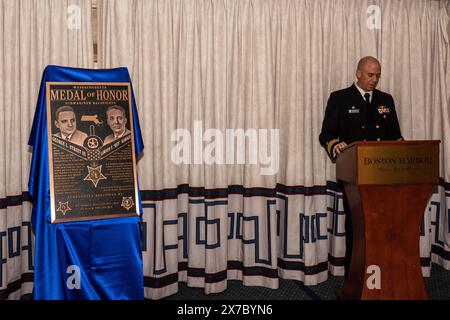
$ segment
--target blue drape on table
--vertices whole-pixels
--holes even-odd
[[[33,200],[32,222],[35,232],[35,262],[33,299],[144,299],[140,216],[85,221],[51,223],[50,196],[50,183],[49,172],[46,107],[46,82],[127,82],[132,83],[127,68],[119,68],[104,70],[85,69],[55,66],[47,66],[43,74],[29,142],[33,149],[29,180],[29,192]],[[135,146],[136,157],[143,151],[143,144],[134,95],[131,87]],[[73,264],[80,270],[80,289],[67,287],[67,281],[73,273]]]

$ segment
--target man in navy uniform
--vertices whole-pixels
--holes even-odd
[[[321,131],[319,138],[320,142],[333,162],[336,160],[338,154],[349,144],[355,141],[403,140],[395,108],[393,97],[389,94],[375,89],[381,76],[381,65],[375,57],[367,56],[359,61],[356,72],[357,81],[348,88],[337,91],[331,93],[327,105]],[[348,203],[344,194],[344,209],[346,213],[345,223],[346,235],[345,275],[348,275],[352,249],[352,226]]]

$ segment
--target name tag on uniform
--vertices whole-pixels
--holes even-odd
[[[348,112],[350,114],[359,114],[360,113],[360,109],[349,109]]]

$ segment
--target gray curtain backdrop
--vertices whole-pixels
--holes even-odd
[[[50,64],[89,68],[93,68],[93,45],[91,27],[91,1],[79,0],[0,0],[0,72],[1,76],[0,89],[0,245],[0,299],[19,299],[21,295],[31,292],[33,285],[33,269],[34,239],[30,224],[32,206],[28,194],[28,180],[31,157],[31,151],[28,144],[42,73],[45,67]]]
[[[355,79],[356,64],[362,56],[373,55],[381,61],[383,74],[378,88],[392,94],[396,102],[403,135],[408,140],[441,139],[441,184],[425,213],[421,250],[424,274],[429,275],[429,265],[432,260],[450,269],[448,219],[450,170],[449,81],[448,2],[430,1],[369,1],[251,0],[123,1],[105,0],[99,2],[99,66],[105,68],[126,65],[132,76],[144,136],[145,150],[139,165],[140,186],[144,193],[144,219],[146,230],[144,260],[147,298],[160,298],[176,292],[180,281],[187,281],[190,286],[204,287],[207,293],[224,291],[228,279],[241,279],[245,284],[278,287],[278,277],[300,280],[309,286],[326,280],[329,273],[343,274],[342,261],[345,251],[341,193],[335,187],[335,167],[327,158],[318,141],[325,106],[330,92],[350,85]],[[227,129],[241,130],[278,129],[279,170],[273,175],[262,175],[263,161],[220,164],[222,136],[226,136]],[[172,154],[178,143],[176,129],[183,129],[191,134],[193,144],[202,140],[205,154],[214,149],[212,162],[205,159],[196,164],[176,163]],[[213,129],[211,136],[194,135],[200,124],[203,131]],[[191,161],[198,149],[190,145]],[[251,149],[251,142],[243,150]]]

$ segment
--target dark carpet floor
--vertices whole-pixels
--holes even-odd
[[[305,286],[302,282],[291,280],[280,279],[280,284],[278,289],[271,289],[263,287],[251,286],[244,286],[241,281],[227,281],[227,289],[223,292],[215,294],[205,294],[203,288],[193,288],[189,287],[184,283],[179,283],[179,292],[166,298],[166,300],[336,300],[335,292],[343,285],[344,278],[340,276],[338,277],[330,275],[328,280],[315,286]],[[431,277],[425,278],[425,283],[431,300],[450,300],[450,271],[443,268],[433,263],[431,271]]]

